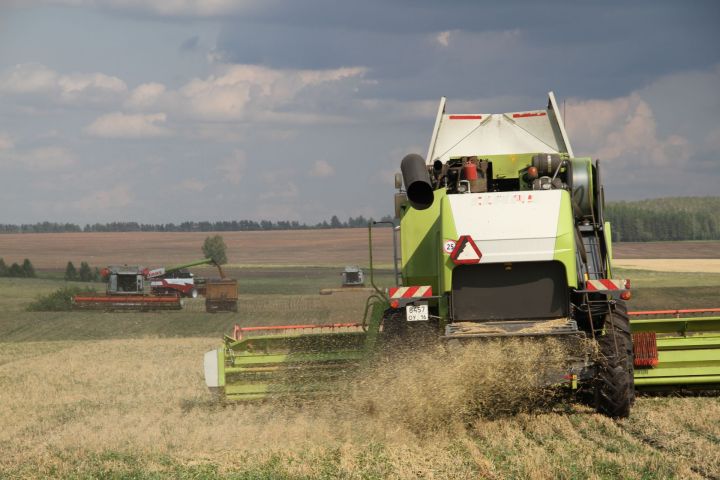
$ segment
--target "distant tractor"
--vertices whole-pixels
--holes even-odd
[[[364,274],[362,269],[358,266],[346,266],[342,274],[342,287],[360,287],[364,286]]]

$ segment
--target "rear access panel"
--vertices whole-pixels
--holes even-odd
[[[553,261],[525,262],[461,265],[454,267],[452,275],[453,286],[451,304],[453,321],[521,320],[526,319],[537,320],[567,317],[569,313],[569,290],[567,284],[565,269],[562,263]]]

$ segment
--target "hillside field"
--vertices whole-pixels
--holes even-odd
[[[49,293],[66,283],[55,278],[69,259],[99,264],[124,262],[160,265],[197,258],[204,234],[72,234],[0,236],[0,255],[11,262],[29,256],[45,279],[0,279],[0,478],[121,478],[348,479],[661,478],[720,479],[720,398],[716,396],[639,396],[630,420],[612,421],[573,401],[555,401],[534,395],[510,414],[499,408],[533,382],[535,355],[527,350],[510,365],[489,349],[459,370],[447,371],[426,351],[421,364],[393,365],[359,382],[351,394],[311,401],[222,405],[213,402],[202,378],[202,353],[220,345],[221,338],[237,323],[244,325],[359,321],[366,292],[317,295],[320,288],[337,286],[344,263],[366,264],[366,229],[334,231],[287,232],[286,237],[269,232],[225,233],[232,274],[238,277],[241,294],[238,314],[206,314],[201,299],[188,302],[185,311],[156,313],[31,312],[24,310],[37,295]],[[631,309],[719,306],[720,272],[673,272],[616,268],[615,275],[634,279]],[[650,244],[623,254],[624,245],[615,246],[616,256],[627,259],[668,258],[682,259],[719,258],[720,242],[684,242],[680,244]],[[472,404],[457,384],[446,384],[447,372],[467,380],[485,374],[489,380],[482,393],[492,400],[484,408],[467,410]],[[379,256],[390,255],[389,231],[379,231]],[[376,274],[379,285],[388,286],[393,277],[386,267]],[[170,235],[175,251],[169,252],[163,235]]]

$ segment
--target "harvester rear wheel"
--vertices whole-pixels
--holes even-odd
[[[598,412],[614,418],[624,418],[629,416],[630,410],[635,398],[633,370],[633,348],[628,313],[624,302],[619,301],[610,307],[610,311],[605,318],[604,335],[598,336],[598,342],[600,357],[597,374],[595,378],[595,406]]]

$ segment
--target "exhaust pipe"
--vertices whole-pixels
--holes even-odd
[[[429,208],[432,204],[434,200],[434,196],[429,174],[423,158],[417,154],[408,154],[403,159],[401,163],[401,170],[407,194],[408,199],[412,207],[418,210],[423,210]]]

